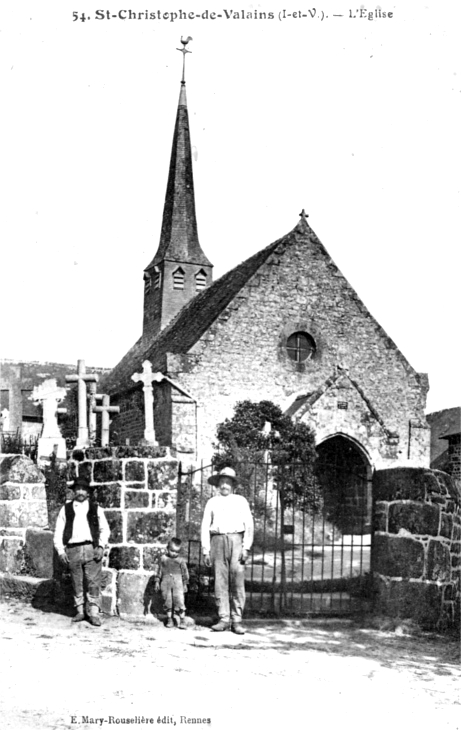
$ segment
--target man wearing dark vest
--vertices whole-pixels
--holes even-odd
[[[62,564],[70,569],[76,613],[72,621],[76,623],[85,619],[85,608],[88,621],[94,626],[100,626],[102,563],[105,548],[109,538],[110,529],[103,511],[93,499],[89,499],[92,488],[87,478],[77,477],[73,484],[74,497],[61,508],[57,519],[54,537],[54,545]]]

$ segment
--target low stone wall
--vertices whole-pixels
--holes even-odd
[[[456,483],[446,473],[422,468],[397,468],[376,471],[373,479],[374,517],[373,522],[374,532],[372,556],[372,568],[376,589],[375,610],[386,615],[413,619],[425,629],[445,629],[459,624],[460,604],[461,525],[460,506],[460,495]]]
[[[26,544],[35,542],[38,534],[45,530],[48,525],[48,517],[44,475],[29,458],[21,455],[0,455],[0,572],[15,574],[24,574],[35,575],[29,571],[31,567],[27,561]],[[38,578],[44,571],[49,576],[49,568],[42,566],[38,570]]]
[[[106,515],[110,528],[109,546],[103,561],[103,612],[110,614],[118,613],[123,617],[144,616],[160,608],[158,596],[154,595],[152,577],[156,560],[170,537],[176,534],[176,500],[178,476],[178,462],[163,450],[164,455],[157,458],[128,457],[85,458],[81,451],[78,459],[43,461],[41,466],[45,474],[29,459],[23,456],[0,456],[0,569],[4,593],[19,595],[32,599],[40,581],[48,581],[46,596],[55,603],[72,607],[71,590],[68,574],[59,565],[53,547],[53,535],[57,514],[64,501],[72,498],[71,483],[77,474],[86,474],[96,488],[96,498]]]
[[[156,560],[171,536],[189,534],[190,504],[181,497],[189,493],[188,474],[178,475],[179,462],[165,451],[163,456],[104,456],[90,453],[68,461],[43,464],[46,480],[41,470],[25,456],[0,456],[0,568],[3,591],[24,595],[31,598],[36,587],[33,581],[46,581],[53,589],[50,594],[57,603],[71,603],[70,583],[57,563],[53,548],[53,530],[58,510],[66,498],[72,496],[69,486],[77,474],[86,474],[97,489],[97,500],[104,510],[111,529],[108,549],[104,558],[103,612],[125,618],[150,616],[160,610],[159,596],[153,592],[153,576]],[[461,533],[460,498],[458,483],[445,473],[421,468],[396,468],[377,471],[373,478],[374,511],[373,522],[372,569],[376,587],[375,610],[385,615],[416,620],[423,628],[444,629],[459,623],[460,605]],[[184,483],[178,505],[177,499],[179,479]],[[177,522],[181,523],[182,529],[176,534]],[[19,585],[21,577],[28,583]]]
[[[96,496],[99,505],[103,508],[110,527],[109,551],[104,560],[103,610],[108,613],[118,613],[121,617],[145,616],[156,604],[152,577],[156,560],[168,541],[176,533],[176,500],[178,476],[178,461],[167,455],[158,458],[104,458],[86,459],[80,462],[70,460],[68,466],[68,479],[73,479],[76,473],[86,474],[97,488]]]

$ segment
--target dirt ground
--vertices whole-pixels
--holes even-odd
[[[366,628],[348,620],[248,620],[248,633],[240,638],[230,632],[214,635],[206,625],[197,625],[185,631],[165,628],[154,620],[134,623],[106,617],[101,628],[91,627],[88,623],[72,624],[69,617],[15,601],[0,602],[1,682],[0,717],[2,730],[81,730],[89,728],[210,727],[216,730],[277,728],[400,728],[407,727],[457,730],[461,726],[459,644],[454,638],[433,635],[409,636]]]

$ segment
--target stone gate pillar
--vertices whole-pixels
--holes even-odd
[[[460,496],[457,485],[447,473],[429,469],[405,467],[376,471],[373,480],[373,531],[372,568],[375,584],[375,611],[390,616],[413,619],[425,629],[448,628],[459,622],[461,529]]]

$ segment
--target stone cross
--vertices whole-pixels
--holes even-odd
[[[71,383],[77,382],[78,386],[78,436],[76,446],[81,448],[89,445],[89,436],[87,420],[87,405],[86,384],[90,382],[98,382],[98,375],[86,373],[84,360],[78,360],[77,369],[77,373],[66,375],[66,382]]]
[[[131,379],[135,382],[143,382],[145,415],[145,423],[144,438],[147,443],[154,445],[158,445],[155,436],[153,413],[153,394],[152,383],[161,381],[165,378],[161,372],[152,373],[152,364],[147,360],[143,362],[143,372],[133,374]]]
[[[41,404],[43,413],[43,427],[38,446],[38,457],[43,456],[49,456],[55,449],[57,454],[60,458],[65,458],[66,454],[65,445],[65,441],[60,432],[57,420],[57,413],[66,413],[67,409],[58,407],[58,403],[62,401],[66,395],[66,389],[57,385],[56,379],[47,379],[37,386],[35,386],[29,399],[34,402]]]
[[[61,435],[58,425],[56,411],[67,412],[66,409],[58,409],[58,403],[62,401],[66,395],[66,389],[57,385],[56,379],[47,379],[37,386],[35,386],[29,399],[34,402],[41,404],[43,412],[43,424],[42,437],[47,438],[56,436],[60,437]]]
[[[95,443],[97,426],[96,417],[96,413],[93,408],[97,405],[97,401],[102,401],[103,395],[96,392],[97,387],[97,383],[93,381],[88,384],[89,402],[88,420],[89,434],[89,439],[91,443]]]
[[[110,413],[119,413],[120,409],[119,406],[110,406],[110,395],[102,395],[102,405],[98,406],[93,406],[94,413],[102,413],[101,423],[102,421],[101,434],[101,446],[107,446],[109,443],[109,435]]]

